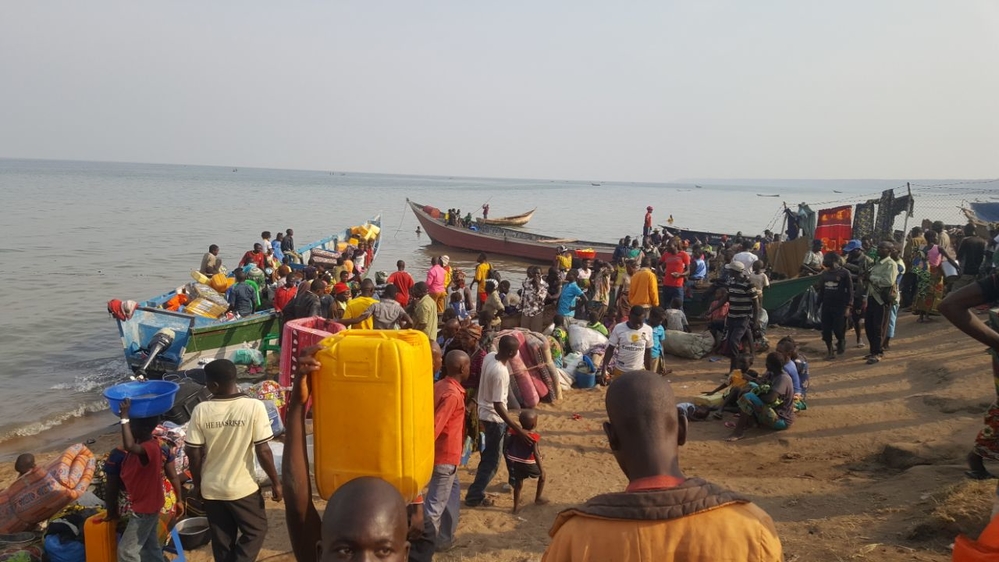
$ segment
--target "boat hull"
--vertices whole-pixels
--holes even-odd
[[[489,225],[482,225],[479,230],[448,226],[426,213],[421,205],[410,201],[410,206],[424,230],[433,242],[460,249],[478,252],[511,256],[527,260],[549,263],[555,255],[556,248],[560,245],[565,245],[571,248],[593,248],[596,252],[596,259],[611,261],[615,247],[609,244],[575,240],[560,239]]]

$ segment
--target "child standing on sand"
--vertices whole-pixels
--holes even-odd
[[[527,443],[514,429],[508,429],[504,444],[504,456],[506,460],[509,477],[509,483],[513,489],[514,500],[513,513],[517,513],[520,506],[520,498],[524,480],[530,478],[538,478],[535,504],[542,505],[549,502],[542,497],[546,476],[542,463],[542,459],[539,449],[540,434],[534,431],[537,425],[537,414],[531,410],[522,410],[519,416],[519,423],[531,438],[533,442]]]
[[[160,441],[151,435],[156,426],[156,418],[137,418],[133,424],[129,418],[130,400],[126,398],[120,405],[120,419],[123,447],[127,454],[121,466],[120,477],[131,499],[131,514],[127,525],[118,544],[118,562],[160,562],[165,561],[157,533],[161,510],[165,502],[163,483],[165,474],[175,482],[174,462],[169,462],[164,455]],[[117,513],[108,512],[108,520],[117,519]],[[178,504],[180,491],[178,488]]]

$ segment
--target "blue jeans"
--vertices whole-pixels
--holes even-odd
[[[678,298],[682,307],[684,301],[685,287],[662,287],[661,292],[660,307],[664,309],[669,309],[673,298]]]
[[[424,501],[424,512],[426,521],[433,527],[437,549],[445,550],[453,544],[458,523],[461,499],[460,494],[460,483],[458,478],[456,465],[435,465]]]
[[[127,525],[118,543],[117,562],[161,562],[165,560],[162,551],[162,546],[159,542],[157,531],[159,520],[159,514],[138,514],[132,513],[129,517]]]
[[[480,456],[480,460],[474,481],[469,487],[465,499],[466,505],[474,507],[480,505],[485,498],[485,489],[490,483],[496,474],[502,452],[503,439],[507,428],[505,423],[484,421],[480,420],[480,429],[485,435],[485,447]]]
[[[891,338],[895,337],[895,329],[899,307],[899,303],[894,303],[891,307],[889,313],[890,314],[888,322],[887,331],[886,337]]]

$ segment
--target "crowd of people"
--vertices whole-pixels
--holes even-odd
[[[517,285],[503,279],[484,253],[479,255],[469,277],[445,255],[431,257],[425,274],[414,278],[402,260],[381,284],[365,277],[374,249],[362,242],[330,262],[312,261],[293,271],[290,264],[300,263],[291,228],[271,241],[269,231],[240,260],[228,295],[231,311],[244,316],[272,305],[285,321],[318,315],[352,328],[421,330],[431,342],[434,377],[434,469],[421,497],[408,504],[394,487],[376,478],[357,478],[337,489],[321,517],[313,501],[306,438],[312,378],[322,365],[311,352],[301,356],[285,414],[284,453],[279,476],[268,442],[275,436],[262,402],[245,397],[236,386],[236,366],[224,359],[205,365],[205,379],[213,397],[194,408],[186,439],[192,485],[186,495],[200,499],[211,522],[212,553],[218,562],[255,560],[268,530],[264,496],[253,477],[255,460],[270,479],[272,501],[284,501],[288,532],[297,561],[344,559],[425,560],[454,547],[461,509],[493,506],[496,497],[485,493],[504,461],[515,512],[524,508],[523,484],[536,479],[534,504],[547,504],[542,420],[534,410],[510,411],[511,360],[519,353],[520,341],[509,335],[497,337],[501,324],[516,325],[563,341],[570,322],[606,335],[608,343],[597,373],[607,387],[605,433],[608,446],[629,482],[625,490],[602,495],[557,516],[544,560],[649,560],[648,553],[684,553],[682,560],[782,560],[782,548],[771,517],[741,495],[681,472],[678,457],[691,421],[732,415],[730,440],[742,439],[753,425],[773,431],[787,430],[807,405],[809,365],[793,338],[784,337],[769,351],[762,297],[771,280],[766,249],[774,234],[693,242],[652,227],[650,206],[641,239],[622,238],[608,263],[558,247],[547,269],[531,265]],[[835,251],[816,240],[801,264],[802,272],[815,277],[825,358],[832,361],[845,354],[851,327],[870,364],[881,362],[890,348],[899,312],[910,311],[923,323],[940,314],[993,350],[996,389],[999,385],[999,340],[969,309],[999,300],[997,232],[986,242],[971,224],[956,234],[935,223],[909,231],[904,244],[862,237]],[[164,501],[163,479],[183,493],[170,453],[153,435],[154,419],[129,419],[129,401],[122,404],[120,478],[130,495],[132,514],[118,548],[119,561],[163,560],[155,527]],[[701,317],[716,335],[717,350],[731,357],[726,381],[695,404],[678,404],[665,374],[671,372],[662,349],[669,331],[690,332],[684,305],[695,291],[707,291],[708,311]],[[999,460],[999,394],[968,458],[972,478],[993,478],[983,460]],[[475,478],[462,495],[458,475],[468,435],[483,436]],[[223,271],[215,244],[202,260],[201,273],[209,277]],[[443,217],[459,226],[470,222],[455,208]],[[30,469],[33,459],[21,456],[17,471]],[[765,348],[762,370],[753,370],[756,355]]]

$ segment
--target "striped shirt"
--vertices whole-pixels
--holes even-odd
[[[759,294],[755,286],[747,279],[743,277],[733,277],[730,281],[727,288],[728,292],[728,301],[730,306],[728,316],[731,318],[740,318],[751,317],[753,313],[753,302]]]

